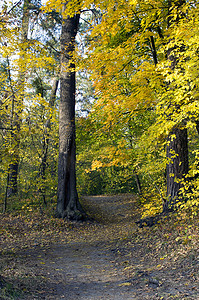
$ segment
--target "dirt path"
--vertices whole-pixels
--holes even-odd
[[[114,257],[101,245],[87,245],[82,242],[66,246],[56,246],[51,248],[46,256],[44,254],[40,256],[40,259],[45,261],[45,278],[48,288],[48,294],[46,289],[40,291],[40,295],[36,297],[31,295],[28,299],[60,299],[64,298],[69,300],[80,299],[134,299],[130,290],[120,286],[125,280],[124,276],[111,260]],[[35,257],[35,261],[37,261],[37,257]]]
[[[157,299],[199,299],[199,293],[198,262],[199,254],[196,249],[192,249],[184,255],[175,260],[168,258],[160,260],[160,256],[165,255],[167,250],[159,246],[151,247],[157,240],[151,240],[151,246],[146,233],[139,236],[140,232],[133,222],[138,218],[135,198],[129,195],[122,196],[96,197],[87,197],[84,202],[87,210],[98,222],[82,224],[71,223],[71,231],[67,233],[60,243],[42,247],[38,246],[32,249],[20,251],[12,258],[8,257],[8,268],[13,268],[13,272],[23,274],[23,280],[19,279],[19,285],[24,294],[16,297],[18,299],[39,299],[96,300],[100,299],[109,300],[123,300],[134,299],[138,300]]]

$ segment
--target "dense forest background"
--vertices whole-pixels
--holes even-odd
[[[198,103],[199,65],[199,26],[197,1],[165,1],[161,0],[133,1],[68,1],[64,7],[60,1],[50,0],[44,3],[36,0],[26,0],[16,2],[2,1],[0,17],[0,187],[1,211],[16,209],[25,209],[32,210],[39,207],[55,207],[57,200],[59,141],[59,118],[60,100],[63,93],[63,86],[60,79],[67,74],[76,74],[76,167],[77,189],[79,195],[88,195],[130,193],[137,193],[143,208],[143,216],[169,210],[177,207],[194,215],[198,213],[199,173],[198,169],[199,159],[199,107]],[[76,31],[67,42],[63,42],[64,32],[70,29],[67,24],[77,22],[77,18],[79,23]]]

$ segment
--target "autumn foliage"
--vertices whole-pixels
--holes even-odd
[[[1,5],[0,61],[1,117],[0,125],[1,193],[2,211],[13,205],[21,208],[27,198],[41,206],[54,202],[56,198],[57,180],[58,136],[58,116],[59,94],[58,82],[60,73],[60,39],[62,18],[68,19],[80,14],[80,24],[76,40],[76,50],[69,54],[77,76],[77,101],[76,130],[77,152],[77,185],[79,193],[88,194],[131,192],[140,194],[140,201],[143,206],[143,216],[171,209],[182,208],[197,214],[198,206],[198,144],[199,122],[198,97],[198,73],[199,69],[198,56],[199,42],[198,31],[198,1],[142,1],[136,0],[122,1],[68,1],[63,11],[62,1],[49,0],[43,6],[38,2],[26,1],[10,7],[6,2]],[[57,79],[57,88],[52,87]],[[15,197],[12,202],[10,197]]]

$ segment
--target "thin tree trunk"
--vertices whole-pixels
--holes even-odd
[[[137,187],[139,195],[142,195],[142,192],[140,180],[138,174],[135,172],[134,174]]]
[[[75,15],[77,16],[64,18],[62,23],[61,44],[61,68],[60,89],[61,87],[60,96],[59,121],[59,150],[58,173],[58,190],[57,207],[56,212],[58,217],[78,220],[83,218],[84,214],[78,199],[78,196],[76,186],[76,155],[75,132],[75,72],[74,70],[75,66],[71,56],[74,50],[76,33],[78,28],[79,19],[79,15]]]
[[[16,195],[18,191],[18,181],[17,183],[19,166],[20,157],[19,153],[20,141],[20,133],[21,121],[19,116],[22,109],[21,105],[22,105],[21,101],[17,100],[19,102],[16,102],[15,98],[13,98],[12,119],[12,137],[14,149],[12,156],[12,161],[9,166],[8,171],[8,180],[7,193],[7,197],[11,197],[12,195]],[[21,40],[23,42],[27,41],[29,22],[29,9],[30,1],[32,0],[24,0],[23,11],[22,23],[21,32],[22,33]],[[20,96],[23,100],[24,88],[25,75],[24,71],[20,71],[18,75],[19,90],[21,90]],[[23,56],[19,56],[19,60],[23,60]]]
[[[196,121],[196,129],[199,135],[199,121]]]
[[[17,180],[18,176],[19,160],[19,155],[18,157],[17,153],[13,153],[12,161],[14,161],[9,165],[8,176],[8,180],[7,193],[7,197],[10,197],[17,194],[18,190]],[[18,148],[18,145],[17,146]]]
[[[9,174],[7,174],[7,176],[6,189],[5,193],[3,207],[3,213],[5,213],[7,209],[7,196],[8,198],[7,194],[8,188],[9,178]]]
[[[48,119],[45,126],[45,134],[43,140],[43,152],[42,161],[40,167],[40,174],[42,181],[40,189],[40,192],[42,196],[44,205],[47,205],[46,198],[45,188],[46,174],[47,161],[49,142],[49,133],[51,125],[51,121],[52,120]],[[58,88],[59,78],[57,77],[55,77],[53,81],[50,99],[49,103],[51,108],[53,108],[55,104],[57,88]]]
[[[13,154],[12,152],[11,162],[9,165],[8,170],[7,185],[6,189],[7,193],[7,198],[17,194],[18,189],[17,182],[18,173],[19,165],[19,149],[20,139],[19,134],[20,126],[17,113],[16,114],[15,100],[16,102],[15,97],[13,93],[12,105],[11,114],[11,132],[12,146]],[[10,78],[10,82],[12,85],[11,80],[11,76]]]

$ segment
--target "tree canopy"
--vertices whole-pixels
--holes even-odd
[[[63,99],[68,99],[63,93],[63,79],[60,90],[59,80],[76,73],[76,93],[74,84],[71,100],[76,95],[76,131],[72,134],[77,143],[77,158],[67,159],[69,164],[76,159],[77,181],[77,189],[80,194],[89,194],[129,192],[139,193],[143,206],[147,209],[144,214],[152,214],[162,210],[166,211],[178,207],[197,213],[199,185],[198,167],[199,163],[199,107],[198,103],[199,67],[199,34],[198,5],[197,1],[146,0],[93,1],[68,1],[50,0],[43,4],[35,0],[23,0],[12,6],[5,1],[1,6],[0,21],[0,82],[1,96],[0,125],[1,197],[4,208],[12,202],[9,197],[17,197],[17,205],[24,206],[53,203],[56,199],[58,175],[57,166],[59,144],[58,139],[58,127],[61,119],[58,118],[58,107],[63,107]],[[63,29],[69,34],[69,20],[77,20],[77,16],[79,20],[70,39],[63,43]],[[63,134],[69,129],[66,121]],[[75,126],[75,119],[71,116],[70,121]],[[65,164],[59,162],[59,168]],[[59,216],[66,216],[62,211]]]

